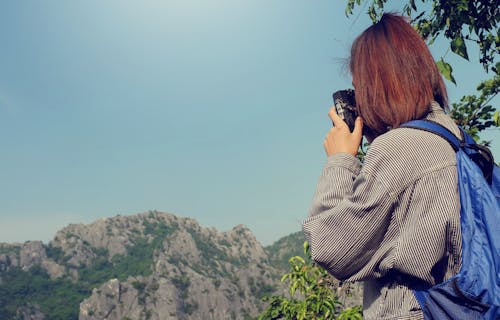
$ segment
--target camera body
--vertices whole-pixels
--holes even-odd
[[[333,93],[334,106],[335,106],[337,114],[346,122],[349,127],[350,131],[352,132],[354,128],[355,119],[357,118],[358,114],[355,101],[355,92],[351,88],[346,90],[340,90]]]

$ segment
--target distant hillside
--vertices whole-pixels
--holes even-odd
[[[48,245],[35,241],[18,244],[0,244],[0,319],[79,319],[83,320],[98,319],[252,319],[263,309],[262,296],[282,291],[278,280],[282,272],[275,264],[279,259],[274,256],[274,251],[281,255],[284,249],[265,250],[247,227],[240,225],[227,232],[220,232],[212,228],[203,228],[193,219],[179,217],[169,214],[151,211],[142,214],[101,219],[89,225],[73,224],[59,231]]]
[[[273,244],[264,248],[269,257],[269,261],[271,265],[282,270],[282,274],[283,273],[287,272],[290,267],[288,261],[291,257],[296,256],[304,256],[303,247],[304,241],[305,243],[305,238],[302,231],[298,231],[282,238],[278,240]]]

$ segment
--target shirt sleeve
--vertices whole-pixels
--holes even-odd
[[[392,209],[394,201],[387,189],[383,184],[372,176],[363,172],[359,163],[353,155],[337,154],[329,158],[319,179],[308,218],[304,221],[302,226],[304,234],[310,245],[312,257],[316,262],[326,269],[338,279],[347,279],[358,271],[368,262],[375,252],[381,248],[381,244],[391,221]]]
[[[352,193],[353,182],[360,171],[361,166],[358,160],[353,155],[341,153],[329,157],[318,182],[316,192],[314,196],[309,216],[314,216],[337,205],[342,200],[346,194]],[[335,184],[332,185],[332,180],[335,180]]]

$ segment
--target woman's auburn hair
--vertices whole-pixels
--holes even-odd
[[[355,89],[355,97],[359,113],[366,124],[375,136],[379,135],[408,121],[424,117],[430,111],[430,105],[433,100],[437,101],[443,108],[447,108],[447,93],[442,77],[432,56],[423,39],[403,17],[393,14],[384,14],[379,22],[366,29],[354,42],[351,49],[350,68]]]

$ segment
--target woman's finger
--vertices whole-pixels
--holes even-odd
[[[355,138],[355,140],[361,140],[362,136],[363,123],[362,118],[358,116],[355,121],[355,123],[354,128],[352,133]]]
[[[331,107],[330,111],[329,111],[328,115],[332,121],[334,126],[337,127],[347,126],[347,125],[344,121],[337,113],[335,107]]]

